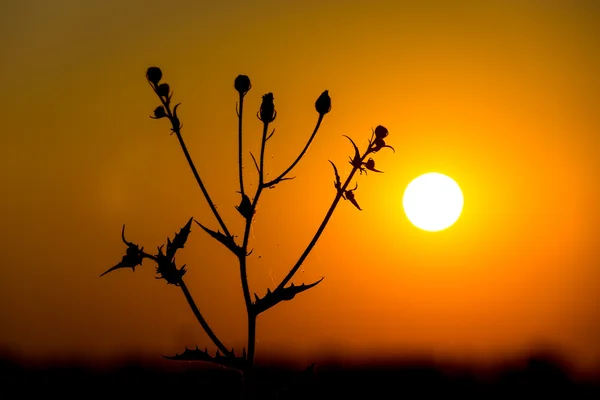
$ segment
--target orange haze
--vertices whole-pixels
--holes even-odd
[[[33,357],[64,355],[105,359],[126,352],[170,354],[189,346],[209,344],[178,289],[154,278],[154,266],[148,261],[134,272],[122,269],[99,279],[97,275],[118,262],[126,249],[120,240],[121,225],[127,224],[127,237],[152,252],[192,216],[215,230],[217,226],[166,122],[147,118],[159,103],[143,77],[147,66],[160,65],[180,107],[184,138],[207,186],[230,228],[242,234],[242,220],[233,207],[238,202],[236,93],[232,83],[237,74],[249,74],[253,85],[245,104],[245,173],[248,184],[255,182],[255,169],[247,154],[258,152],[261,123],[254,117],[263,94],[273,91],[278,114],[267,152],[267,171],[277,175],[293,160],[312,131],[317,118],[313,101],[327,88],[334,104],[309,152],[287,181],[262,196],[251,238],[250,286],[260,296],[289,270],[311,238],[334,196],[332,159],[345,176],[352,149],[344,133],[364,147],[375,125],[386,125],[395,154],[385,149],[376,155],[377,167],[386,173],[358,176],[357,197],[363,212],[342,201],[320,242],[295,277],[296,284],[326,278],[319,286],[259,316],[257,356],[323,354],[357,357],[375,354],[419,355],[458,360],[492,360],[542,347],[554,349],[582,369],[600,367],[599,159],[600,27],[598,3],[582,1],[458,1],[454,2],[350,1],[177,1],[122,1],[9,1],[0,17],[1,35],[0,148],[2,271],[0,282],[0,345]],[[194,224],[188,244],[177,259],[188,266],[187,283],[210,324],[229,347],[245,345],[245,315],[236,259]],[[403,190],[413,177],[433,170],[454,177],[465,193],[464,215],[451,229],[437,233],[420,232],[407,221],[400,206]]]

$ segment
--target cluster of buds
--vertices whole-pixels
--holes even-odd
[[[173,94],[168,83],[160,83],[162,76],[162,71],[157,67],[149,67],[146,73],[146,77],[151,86],[163,104],[155,108],[152,116],[149,116],[153,119],[157,119],[168,118],[172,125],[172,132],[179,132],[182,127],[177,114],[177,109],[179,104],[175,105],[172,111],[170,107],[172,95]]]
[[[370,146],[371,152],[377,152],[381,149],[386,147],[390,148],[395,152],[392,146],[386,145],[385,140],[384,140],[388,135],[388,130],[384,126],[378,125],[373,132],[372,137],[370,141]]]
[[[351,202],[357,209],[362,210],[356,200],[354,192],[357,188],[357,183],[354,189],[346,189],[347,186],[351,178],[355,171],[363,172],[367,173],[367,170],[380,173],[384,172],[375,168],[375,161],[371,156],[366,162],[365,159],[369,154],[378,152],[381,149],[386,147],[390,148],[394,151],[393,147],[386,144],[385,139],[389,133],[387,129],[383,126],[379,125],[374,130],[367,149],[363,155],[361,155],[354,141],[349,137],[344,135],[351,143],[354,149],[355,153],[353,157],[349,157],[353,170],[352,174],[344,185],[342,185],[337,169],[334,163],[330,161],[334,169],[335,177],[334,185],[340,197]]]

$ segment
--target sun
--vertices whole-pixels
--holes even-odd
[[[433,232],[440,231],[453,225],[458,219],[463,209],[464,201],[462,192],[458,184],[452,178],[440,173],[432,172],[420,176],[411,181],[405,190],[403,198],[403,207],[407,217],[413,225],[423,230]]]

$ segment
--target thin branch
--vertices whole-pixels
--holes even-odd
[[[156,87],[151,82],[151,85],[165,108],[168,117],[172,125],[172,130],[176,135],[179,141],[181,147],[197,182],[209,206],[224,232],[227,236],[231,236],[226,226],[209,195],[201,179],[193,161],[188,151],[181,134],[181,125],[176,113],[177,104],[171,112],[170,103],[170,96],[167,101],[162,97],[158,95]]]
[[[201,314],[198,308],[182,278],[179,281],[179,286],[182,290],[185,296],[187,301],[200,324],[210,338],[217,347],[222,352],[226,355],[232,357],[235,355],[225,347],[223,343],[219,340]]]
[[[283,180],[286,175],[292,170],[301,159],[304,155],[308,149],[312,141],[317,133],[325,114],[319,114],[318,120],[312,134],[301,152],[294,162],[282,173],[276,178],[268,182],[261,184],[265,187],[270,187],[279,182]]]
[[[242,120],[243,113],[244,95],[241,91],[239,94],[239,110],[237,111],[238,119],[238,143],[239,141],[238,152],[239,176],[240,191],[242,198],[245,194],[244,189],[243,177],[243,173],[242,142],[242,131],[243,127]]]
[[[353,168],[345,182],[337,192],[332,203],[316,233],[296,263],[280,283],[275,290],[283,289],[288,282],[289,282],[305,260],[316,244],[333,214],[334,211],[344,192],[347,188],[355,174],[360,168],[354,165]],[[367,155],[372,152],[372,146],[369,146],[361,158],[363,162]]]
[[[250,154],[254,162],[255,168],[256,166],[257,172],[261,173],[260,172],[260,169],[256,160],[253,154],[252,153],[251,151]]]

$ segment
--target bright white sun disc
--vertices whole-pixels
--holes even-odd
[[[443,174],[432,172],[420,176],[411,181],[405,190],[403,198],[403,207],[407,217],[413,225],[423,230],[434,232],[445,229],[453,225],[458,219],[463,209],[464,201],[462,192],[458,184],[451,178]]]

